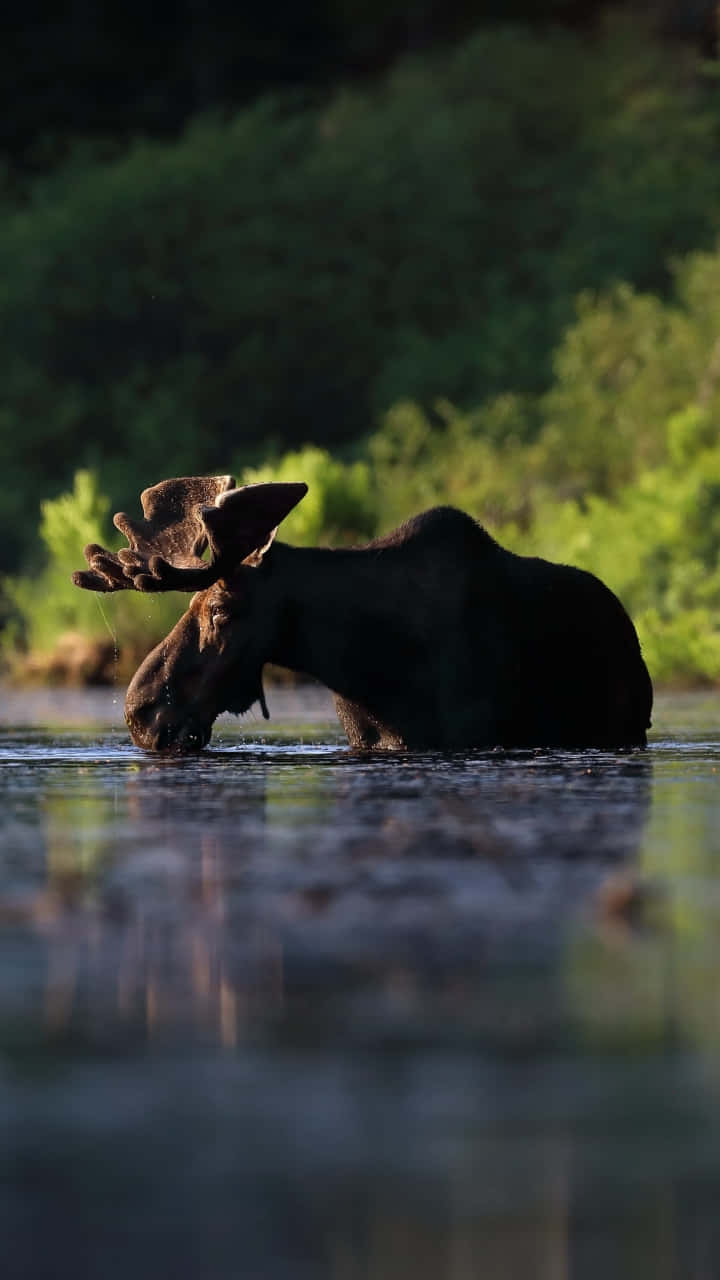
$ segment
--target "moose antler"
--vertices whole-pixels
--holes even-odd
[[[72,574],[74,585],[103,593],[131,589],[147,592],[205,589],[254,552],[263,550],[272,541],[278,524],[307,492],[305,484],[266,483],[236,488],[233,476],[187,477],[162,481],[140,494],[144,519],[132,520],[122,512],[115,515],[112,523],[125,535],[130,546],[113,553],[94,543],[83,549],[89,569]],[[211,554],[209,561],[200,558],[209,545]]]
[[[235,482],[232,476],[208,477],[188,477],[163,481],[143,491],[141,501],[144,519],[134,521],[121,511],[114,516],[113,523],[127,538],[129,547],[113,553],[96,544],[87,545],[83,551],[90,570],[73,574],[74,583],[83,588],[104,592],[132,589],[151,591],[170,590],[177,584],[179,589],[196,589],[195,583],[204,584],[211,565],[200,558],[209,543],[200,514],[202,508],[215,502],[220,494],[234,488]]]

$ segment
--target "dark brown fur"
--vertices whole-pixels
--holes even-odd
[[[386,537],[356,550],[301,549],[274,543],[256,565],[241,564],[233,574],[197,594],[171,634],[146,658],[128,689],[125,715],[135,742],[150,749],[200,749],[209,739],[213,722],[221,710],[244,712],[262,696],[262,666],[271,661],[314,676],[334,691],[339,718],[353,746],[455,749],[505,747],[625,747],[645,745],[653,692],[632,622],[614,594],[590,573],[505,551],[471,517],[446,506],[419,515]]]

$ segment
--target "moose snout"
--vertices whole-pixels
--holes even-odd
[[[133,740],[137,746],[149,751],[158,752],[193,753],[201,751],[210,740],[213,718],[198,695],[196,678],[198,665],[197,622],[189,611],[179,621],[169,636],[146,657],[128,686],[125,702],[125,719]]]
[[[211,739],[212,727],[187,716],[177,716],[168,706],[148,705],[126,705],[125,719],[133,740],[137,746],[150,751],[189,754],[201,751]]]
[[[128,688],[125,701],[125,719],[134,743],[143,749],[154,752],[192,753],[201,751],[209,742],[212,731],[212,722],[198,716],[186,700],[172,696],[172,687],[163,680],[158,697],[157,681],[148,678],[148,669],[142,666]]]

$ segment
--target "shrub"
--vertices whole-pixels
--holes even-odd
[[[346,464],[332,458],[327,451],[310,445],[301,450],[285,454],[274,464],[270,463],[258,468],[245,469],[241,474],[241,483],[302,481],[308,484],[309,492],[281,525],[280,538],[301,545],[309,545],[358,542],[373,536],[377,521],[376,501],[368,463],[362,461]]]
[[[110,501],[99,492],[97,478],[91,471],[77,472],[72,492],[42,503],[40,533],[45,550],[45,564],[35,572],[6,580],[3,585],[13,616],[3,635],[3,656],[12,668],[23,668],[23,655],[30,654],[35,671],[52,668],[58,644],[65,650],[68,673],[73,669],[73,652],[82,653],[84,645],[103,645],[103,654],[110,645],[118,661],[123,657],[123,674],[170,629],[185,606],[174,592],[160,597],[142,595],[130,591],[103,596],[76,588],[70,579],[73,571],[83,566],[82,549],[88,542],[97,542],[109,547],[122,542],[118,535],[109,536],[107,520]],[[96,668],[100,676],[108,674],[101,654]]]

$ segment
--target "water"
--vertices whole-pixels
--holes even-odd
[[[648,752],[360,756],[346,751],[324,691],[276,691],[270,696],[271,722],[222,720],[209,751],[196,760],[163,760],[136,751],[122,727],[122,696],[5,693],[0,716],[0,1257],[3,1276],[327,1280],[708,1277],[720,1275],[720,875],[720,696],[661,699]]]

